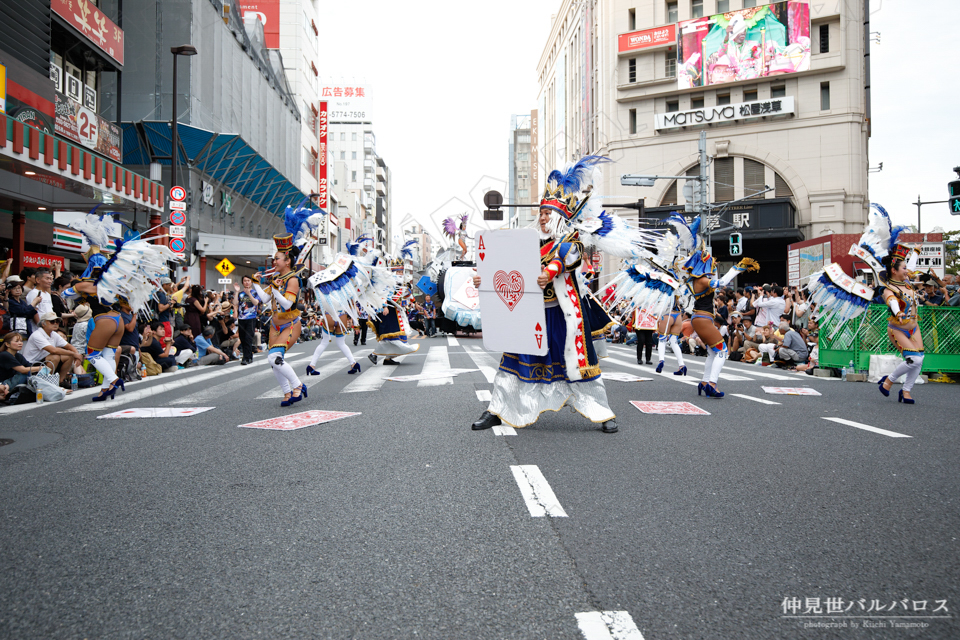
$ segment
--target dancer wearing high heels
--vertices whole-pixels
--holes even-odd
[[[723,397],[724,393],[717,390],[717,384],[722,367],[728,356],[727,346],[715,324],[714,317],[714,295],[716,290],[726,286],[738,275],[746,271],[759,271],[759,263],[749,258],[744,258],[721,278],[717,277],[715,261],[699,234],[700,218],[698,218],[688,227],[696,243],[696,249],[683,265],[683,270],[687,273],[686,286],[693,298],[693,312],[691,320],[693,329],[708,348],[703,377],[698,387],[698,395],[705,393],[708,397],[718,399]]]
[[[271,305],[272,313],[269,329],[269,348],[267,359],[284,394],[281,406],[288,407],[307,396],[307,389],[297,376],[291,365],[285,362],[284,357],[287,350],[298,341],[301,331],[301,312],[297,305],[300,295],[299,270],[295,271],[294,266],[299,250],[293,243],[293,233],[273,237],[277,250],[273,258],[274,272],[265,289],[261,287],[259,273],[254,276],[256,282],[254,286],[258,298],[264,305]]]
[[[88,264],[79,282],[62,293],[62,297],[73,299],[82,298],[89,305],[93,315],[85,328],[88,336],[86,358],[104,378],[100,394],[92,399],[96,402],[115,397],[117,389],[125,390],[124,381],[116,375],[116,351],[124,332],[124,325],[119,310],[133,315],[145,308],[158,289],[161,276],[166,275],[168,260],[178,260],[165,246],[152,244],[138,237],[127,241],[116,240],[116,251],[109,259],[101,253],[101,247],[108,243],[107,225],[113,222],[95,214],[96,207],[87,215],[70,223],[71,227],[80,231],[86,238],[91,247],[85,255]]]
[[[880,261],[886,269],[882,282],[884,286],[882,297],[892,313],[888,323],[888,335],[905,360],[888,376],[884,376],[878,384],[882,395],[889,396],[893,380],[905,375],[898,397],[898,401],[907,404],[915,404],[911,391],[917,378],[921,372],[924,355],[924,348],[918,320],[917,292],[909,281],[910,275],[907,259],[912,250],[903,245],[898,245]]]

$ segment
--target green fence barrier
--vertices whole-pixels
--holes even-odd
[[[887,327],[890,311],[885,305],[871,305],[861,317],[843,324],[835,334],[836,323],[827,323],[819,327],[819,366],[841,368],[854,361],[856,370],[869,370],[870,356],[876,354],[898,354],[898,350],[888,336]],[[960,307],[926,307],[920,307],[919,323],[925,351],[923,372],[960,372]]]

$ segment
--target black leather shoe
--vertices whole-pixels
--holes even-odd
[[[388,358],[383,361],[383,365],[398,365],[399,363],[393,359],[392,358]]]
[[[502,419],[486,410],[479,419],[471,425],[472,430],[483,430],[491,428],[494,426],[498,426],[502,424]]]
[[[601,428],[602,432],[607,433],[614,433],[618,432],[618,427],[615,420],[611,419],[603,423]]]
[[[375,366],[376,365],[378,360],[376,355],[374,354],[368,354],[368,358]]]

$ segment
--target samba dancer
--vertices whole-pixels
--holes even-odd
[[[318,225],[325,212],[307,207],[308,197],[295,209],[289,206],[285,209],[284,222],[287,233],[273,237],[277,251],[273,258],[274,272],[266,289],[261,287],[262,274],[255,274],[255,291],[260,301],[272,308],[269,330],[268,351],[267,358],[284,393],[284,398],[281,402],[281,407],[288,407],[308,396],[307,386],[300,381],[291,365],[284,360],[285,352],[298,341],[302,330],[300,310],[298,306],[301,292],[300,274],[302,269],[297,262],[301,246],[306,242],[309,232]]]
[[[885,267],[885,277],[880,280],[883,284],[882,297],[892,314],[888,322],[888,336],[905,360],[888,376],[884,376],[879,382],[880,392],[885,396],[889,396],[893,380],[905,375],[897,401],[906,404],[916,404],[911,393],[915,382],[921,372],[924,355],[924,347],[919,325],[917,292],[909,281],[911,269],[908,264],[908,258],[913,252],[909,247],[897,244],[889,254],[880,261]]]
[[[90,249],[84,255],[88,264],[78,283],[61,294],[64,298],[74,299],[81,298],[90,306],[93,316],[86,325],[87,337],[86,358],[103,377],[101,392],[91,400],[98,402],[114,397],[117,389],[125,390],[124,381],[116,374],[116,352],[124,332],[124,325],[119,311],[134,314],[144,309],[160,287],[159,278],[166,273],[166,260],[178,260],[165,246],[152,244],[139,238],[116,242],[116,251],[109,259],[101,253],[101,248],[110,242],[105,224],[113,221],[94,214],[99,205],[85,216],[70,223],[69,226],[81,232],[90,244]]]
[[[322,335],[320,343],[316,348],[310,363],[306,369],[307,375],[321,375],[315,368],[320,357],[333,339],[350,365],[349,374],[361,373],[361,367],[346,344],[345,333],[353,328],[349,316],[343,315],[336,320],[329,314],[324,314],[321,319],[320,326]]]

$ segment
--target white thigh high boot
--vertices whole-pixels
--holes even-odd
[[[706,383],[710,381],[710,376],[717,354],[714,350],[708,347],[707,350],[708,354],[704,366],[704,371],[701,382]]]
[[[685,366],[681,349],[680,348],[677,335],[671,335],[669,338],[669,343],[672,351],[678,361],[678,368]]]
[[[910,392],[921,372],[924,355],[920,354],[904,352],[904,360],[889,376],[889,380],[895,380],[901,376],[905,376],[902,388],[904,392]]]
[[[351,365],[355,364],[356,360],[348,346],[346,345],[345,336],[336,336],[336,343],[338,347]]]
[[[313,355],[310,363],[310,367],[315,368],[320,357],[331,341],[331,334],[323,331],[323,336]]]
[[[710,372],[709,382],[716,384],[723,366],[728,356],[728,349],[724,343],[721,350],[717,352],[712,364],[712,368]],[[713,352],[715,348],[711,347],[711,351]]]
[[[88,354],[87,358],[97,371],[101,373],[103,377],[102,389],[108,389],[118,377],[116,373],[116,368],[112,349],[105,349],[99,353],[95,351]],[[106,357],[109,351],[110,357]]]
[[[658,339],[657,347],[658,361],[662,362],[665,360],[666,350],[666,345],[668,338],[666,335],[660,335]]]

